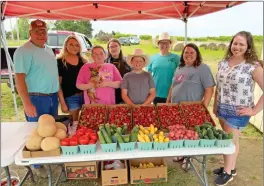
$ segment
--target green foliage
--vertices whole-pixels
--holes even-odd
[[[22,40],[28,39],[29,37],[29,23],[28,19],[23,18],[19,18],[17,24],[18,22],[19,38]],[[17,39],[17,31],[15,27],[12,31],[13,33],[14,39]]]
[[[127,37],[138,36],[134,34],[125,34],[118,32],[114,32],[113,31],[114,35],[113,37],[119,39],[117,38],[123,37]]]
[[[88,21],[74,21],[63,20],[59,21],[55,21],[54,26],[52,29],[53,30],[64,30],[78,32],[83,34],[87,36],[87,37],[91,37],[93,29],[92,28],[92,24]]]
[[[152,38],[152,36],[150,35],[141,35],[138,37],[142,40],[151,40]]]
[[[93,37],[96,39],[101,43],[103,42],[104,43],[108,42],[113,36],[112,34],[104,32],[101,30]]]

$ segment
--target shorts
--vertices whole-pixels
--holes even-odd
[[[249,122],[250,118],[250,116],[246,116],[230,115],[225,113],[227,112],[223,111],[220,107],[217,107],[217,111],[216,116],[221,119],[225,121],[226,124],[232,128],[240,130],[244,129]]]
[[[68,106],[69,111],[73,111],[81,109],[83,104],[84,104],[84,101],[83,94],[79,94],[75,95],[65,98],[66,105]]]

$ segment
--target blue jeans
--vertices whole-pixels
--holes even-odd
[[[37,112],[37,117],[28,117],[25,113],[26,120],[29,122],[37,122],[40,116],[44,114],[48,114],[53,116],[55,119],[58,115],[58,97],[57,93],[55,93],[49,96],[30,96],[30,99],[32,103],[36,108]]]
[[[52,94],[54,95],[48,96],[30,96],[30,99],[32,103],[36,108],[37,112],[37,117],[28,117],[25,113],[26,120],[29,122],[38,122],[39,117],[44,114],[49,114],[53,116],[55,119],[58,115],[58,97],[57,93]],[[37,169],[41,167],[41,165],[38,165],[36,164],[32,166],[36,169]]]
[[[82,106],[84,103],[84,101],[83,94],[78,94],[80,95],[73,95],[69,97],[65,98],[66,105],[67,105],[69,110],[72,111],[78,110],[82,108]]]

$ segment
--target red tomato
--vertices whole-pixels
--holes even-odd
[[[86,132],[90,132],[93,133],[93,130],[88,128],[87,130],[86,128]]]
[[[90,141],[86,138],[88,137],[82,136],[79,138],[79,144],[83,145],[87,145],[89,142]]]
[[[75,135],[74,135],[69,139],[72,140],[76,140],[76,142],[79,138],[79,136]]]
[[[66,137],[65,139],[61,140],[60,144],[61,142],[61,146],[69,146],[69,141]]]
[[[89,144],[95,144],[97,142],[95,140],[91,140],[90,139]]]
[[[97,134],[93,133],[90,135],[90,139],[96,141],[97,141]]]
[[[74,139],[71,139],[70,142],[70,146],[77,146],[78,145],[78,141]]]

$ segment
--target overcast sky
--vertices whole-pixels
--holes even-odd
[[[214,13],[203,16],[192,18],[188,21],[188,36],[193,37],[233,35],[237,32],[244,30],[248,31],[255,35],[263,35],[263,2],[247,2],[229,9]],[[124,33],[128,33],[140,35],[144,34],[151,35],[158,35],[159,33],[167,31],[170,35],[179,36],[184,36],[184,23],[179,20],[167,19],[165,20],[134,21],[100,21],[92,22],[92,26],[94,30],[93,35],[102,30],[106,32],[117,31]],[[5,28],[10,31],[10,23],[7,19],[5,22]]]

